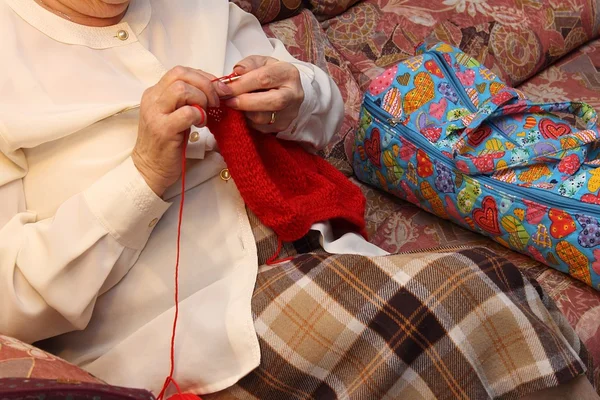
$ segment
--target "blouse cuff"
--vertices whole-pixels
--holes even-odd
[[[152,191],[135,166],[132,159],[128,157],[124,162],[109,172],[82,193],[91,210],[108,232],[122,245],[129,248],[140,250],[144,247],[154,227],[171,204],[164,201]]]
[[[298,141],[308,143],[314,146],[314,140],[311,136],[303,137],[301,127],[305,125],[315,109],[315,104],[318,100],[313,86],[314,76],[314,71],[301,64],[293,63],[294,66],[297,67],[300,73],[300,78],[304,94],[304,99],[302,103],[297,116],[290,124],[287,129],[278,133],[276,137],[286,140]]]

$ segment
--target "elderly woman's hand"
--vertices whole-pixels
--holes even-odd
[[[285,130],[298,115],[300,107],[304,99],[304,94],[298,69],[290,63],[279,61],[271,57],[259,56],[249,56],[238,63],[234,69],[236,73],[242,76],[239,80],[232,82],[230,86],[235,96],[226,101],[226,105],[237,110],[244,111],[256,130],[266,133],[279,132]]]
[[[217,82],[211,83],[215,76],[199,70],[179,66],[172,69],[154,86],[145,91],[141,101],[138,137],[132,155],[133,162],[149,186],[158,196],[162,196],[167,188],[173,184],[181,176],[182,152],[182,147],[187,138],[191,125],[204,126],[206,122],[206,114],[191,105],[198,105],[204,110],[208,107],[219,107],[219,97],[231,96],[232,92],[226,85]]]

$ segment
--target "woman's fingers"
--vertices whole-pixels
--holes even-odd
[[[290,105],[294,100],[294,96],[292,91],[286,88],[274,89],[264,92],[242,94],[234,98],[225,101],[225,104],[231,108],[248,112],[271,111],[279,111],[284,109]]]
[[[255,126],[262,125],[272,125],[271,122],[273,118],[273,113],[271,112],[247,112],[246,115],[247,119],[251,121]],[[275,114],[275,121],[276,119],[276,112]]]
[[[293,107],[289,107],[285,109],[277,112],[247,112],[246,115],[252,127],[256,130],[263,133],[274,133],[281,132],[289,128],[289,127],[292,122],[298,115],[297,110]]]
[[[181,81],[194,87],[205,93],[208,100],[207,104],[211,107],[219,107],[219,98],[232,95],[232,91],[224,85],[221,85],[217,82],[212,82],[215,78],[213,75],[208,73],[187,67],[177,66],[166,73],[156,86],[157,88],[157,92],[164,92],[176,82]]]
[[[296,78],[299,74],[298,70],[292,64],[281,62],[275,62],[250,71],[244,74],[237,80],[231,83],[229,86],[232,92],[232,96],[238,96],[247,93],[266,90],[288,86],[293,82],[295,82]]]
[[[213,107],[211,104],[211,99],[207,96],[205,92],[183,81],[179,80],[171,84],[160,96],[157,100],[156,104],[162,114],[169,114],[186,105],[192,105],[196,104],[203,108],[207,108],[207,105]]]
[[[137,141],[131,156],[135,165],[150,187],[157,195],[161,196],[167,188],[175,182],[181,173],[181,161],[182,155],[181,148],[192,125],[205,126],[207,117],[205,110],[207,106],[218,107],[220,93],[226,94],[218,84],[211,82],[215,77],[205,72],[183,67],[176,67],[168,72],[158,83],[144,92],[141,102]]]
[[[187,105],[177,109],[177,110],[167,116],[167,125],[175,132],[181,132],[186,130],[192,126],[202,127],[206,124],[207,120],[206,112],[201,108]]]
[[[238,75],[242,75],[250,71],[257,69],[266,65],[271,64],[278,62],[278,60],[272,57],[267,56],[255,55],[251,55],[238,62],[234,67],[233,72],[237,73]]]
[[[233,97],[225,101],[226,105],[234,109],[245,112],[247,118],[255,129],[264,133],[271,133],[280,132],[288,128],[292,122],[297,116],[304,98],[304,93],[298,68],[292,64],[275,60],[269,57],[251,56],[241,61],[233,70],[242,76],[229,85],[233,93]]]

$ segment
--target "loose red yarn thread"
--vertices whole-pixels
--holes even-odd
[[[175,342],[177,325],[179,313],[179,270],[180,252],[181,230],[185,198],[186,155],[187,143],[184,139],[182,151],[182,163],[181,186],[181,197],[179,211],[177,231],[176,253],[175,276],[175,314],[173,322],[170,350],[170,372],[157,399],[162,400],[170,384],[175,386],[177,393],[170,397],[169,400],[197,400],[201,397],[187,393],[182,393],[178,383],[173,379],[175,364]],[[205,116],[204,110],[200,112]]]
[[[294,259],[292,256],[285,258],[277,260],[277,258],[279,255],[281,251],[283,246],[283,242],[278,237],[278,246],[275,253],[266,261],[266,265],[270,266],[276,264],[285,262],[290,261]]]
[[[170,370],[169,375],[166,379],[161,391],[157,397],[157,400],[163,400],[166,391],[171,384],[175,386],[177,393],[170,397],[169,400],[197,400],[202,398],[193,394],[182,392],[178,384],[173,378],[175,366],[175,342],[178,318],[179,316],[179,269],[180,253],[181,231],[185,198],[186,157],[187,143],[187,138],[185,138],[182,145],[182,162],[181,185],[181,196],[178,219],[177,232],[176,253],[175,276],[175,314],[173,324],[170,348]],[[198,104],[191,105],[199,110],[204,119],[197,125],[203,125],[206,121],[206,112]],[[237,75],[234,73],[226,77],[213,79],[211,82],[215,82],[226,78],[229,79]]]

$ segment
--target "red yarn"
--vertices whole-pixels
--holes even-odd
[[[222,155],[241,195],[249,209],[284,242],[293,242],[307,234],[314,223],[331,220],[333,224],[341,222],[366,237],[364,213],[366,201],[360,189],[339,171],[321,157],[309,153],[297,142],[277,139],[274,135],[251,132],[242,113],[226,107],[209,109],[207,125],[214,135]]]
[[[277,260],[277,258],[282,250],[283,244],[280,238],[278,238],[278,246],[274,254],[266,261],[266,265],[272,265],[285,262],[287,261],[291,261],[294,257],[289,257]]]
[[[197,400],[200,398],[199,397],[193,394],[189,393],[181,393],[183,394],[178,393],[168,398],[170,399],[167,400]]]
[[[175,277],[175,313],[172,330],[170,349],[170,370],[169,375],[166,379],[162,389],[156,400],[162,400],[167,390],[171,383],[176,387],[177,393],[169,398],[169,400],[197,400],[201,397],[191,394],[183,394],[179,386],[173,377],[175,365],[175,342],[177,325],[179,313],[179,269],[180,253],[181,231],[185,198],[186,157],[187,140],[184,140],[182,147],[182,163],[181,186],[181,197],[179,211],[177,231],[176,250]],[[203,109],[201,112],[204,113]]]

